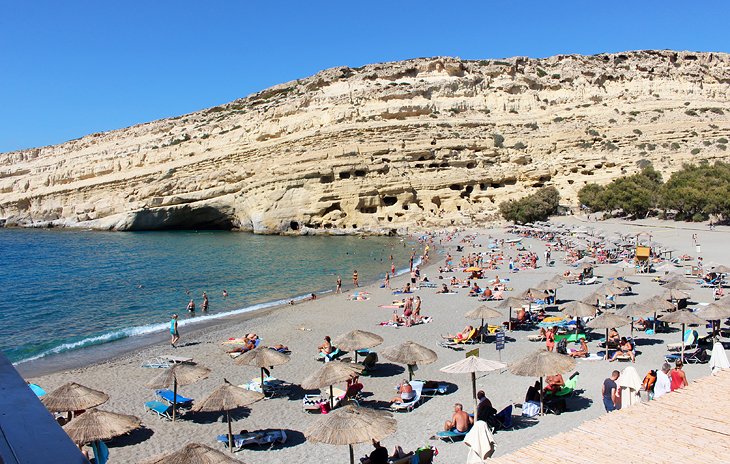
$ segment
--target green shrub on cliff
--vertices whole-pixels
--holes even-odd
[[[557,214],[560,196],[558,190],[554,187],[549,187],[543,187],[533,194],[529,195],[518,200],[511,200],[504,202],[499,205],[500,212],[505,219],[517,223],[524,223],[547,220],[549,216]]]

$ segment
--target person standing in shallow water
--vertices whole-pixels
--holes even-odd
[[[339,294],[341,293],[342,283],[342,281],[341,276],[338,275],[336,283],[336,293]]]
[[[195,312],[196,306],[193,299],[191,299],[188,304],[186,309],[190,312],[193,313]]]
[[[353,280],[353,284],[355,287],[359,287],[359,279],[357,270],[355,270],[354,269],[352,278]]]
[[[207,312],[209,306],[209,302],[208,297],[206,292],[203,292],[203,300],[201,306],[202,311]]]
[[[178,315],[173,313],[170,324],[171,343],[172,347],[176,348],[176,344],[179,340],[178,325],[178,321],[177,323]]]

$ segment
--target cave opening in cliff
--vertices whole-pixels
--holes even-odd
[[[171,230],[231,230],[239,227],[236,218],[226,211],[212,206],[194,206],[186,205],[181,207],[150,209],[145,209],[137,212],[128,230],[132,231]]]

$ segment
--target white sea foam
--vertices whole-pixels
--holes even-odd
[[[15,365],[39,359],[51,355],[102,344],[134,336],[138,336],[167,331],[169,327],[169,323],[159,323],[141,326],[137,326],[110,332],[97,336],[87,338],[74,342],[62,344],[42,352],[34,356],[12,363]],[[222,318],[286,304],[291,301],[299,302],[305,300],[310,297],[310,294],[261,303],[235,310],[212,314],[208,314],[195,318],[182,320],[178,322],[178,327],[190,326]],[[330,293],[331,291],[320,292],[323,293]]]

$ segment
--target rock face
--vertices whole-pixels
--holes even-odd
[[[88,136],[59,145],[0,154],[0,221],[9,225],[82,227],[115,230],[140,230],[190,228],[238,228],[259,233],[393,233],[416,227],[437,227],[485,222],[496,218],[498,203],[545,185],[556,185],[566,205],[575,205],[578,189],[588,182],[604,182],[635,171],[648,160],[666,176],[687,161],[728,159],[727,142],[730,132],[730,54],[661,51],[642,51],[592,56],[557,56],[544,59],[514,58],[503,60],[466,61],[452,58],[433,58],[326,70],[308,78],[282,84],[225,105],[178,117]]]

